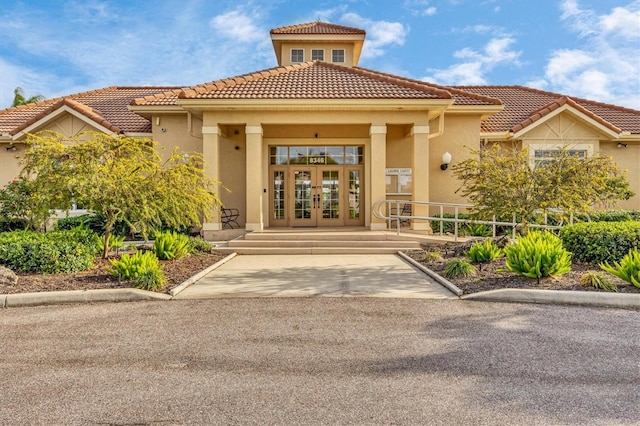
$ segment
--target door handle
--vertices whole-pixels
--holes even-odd
[[[313,195],[313,208],[315,209],[317,208],[316,201],[317,203],[316,199],[317,195]]]

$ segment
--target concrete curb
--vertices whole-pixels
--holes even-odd
[[[582,291],[552,290],[524,289],[499,289],[465,295],[460,298],[466,300],[501,302],[516,302],[550,304],[562,304],[607,307],[640,309],[640,294],[610,293]]]
[[[402,252],[398,252],[397,254],[408,263],[417,268],[444,287],[455,294],[459,297],[463,296],[463,291],[452,283],[428,268],[427,268]]]
[[[230,260],[237,256],[237,253],[231,253],[219,261],[191,277],[183,282],[179,285],[172,289],[169,293],[172,298],[194,283],[196,282],[209,273],[214,270],[226,263]]]
[[[171,296],[164,294],[137,289],[129,288],[123,289],[106,289],[84,290],[59,291],[47,292],[23,293],[2,295],[2,299],[0,299],[0,307],[19,307],[45,305],[77,303],[112,302],[153,300],[170,300]]]

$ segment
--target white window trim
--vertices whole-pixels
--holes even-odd
[[[290,62],[293,63],[300,63],[304,62],[305,51],[301,48],[291,48],[290,51]],[[294,50],[298,51],[302,51],[302,60],[300,61],[294,61],[293,58],[293,52]]]
[[[346,53],[345,49],[332,49],[331,52],[331,57],[332,63],[345,63],[346,61]],[[339,62],[340,61],[334,61],[334,52],[337,52],[340,51],[343,53],[343,61]]]
[[[311,52],[311,60],[316,60],[325,61],[325,49],[312,49]],[[313,57],[314,51],[317,52],[322,52],[322,59],[314,59]]]

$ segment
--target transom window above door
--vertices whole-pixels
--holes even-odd
[[[320,61],[324,61],[324,50],[320,49],[312,49],[311,54],[311,60],[316,61],[316,60]]]
[[[350,165],[363,164],[364,154],[364,147],[360,146],[272,146],[270,149],[270,165],[277,165],[298,164],[319,165],[339,165],[343,164]]]
[[[291,49],[291,62],[294,63],[304,62],[304,50],[302,49]]]

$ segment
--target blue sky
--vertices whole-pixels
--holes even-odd
[[[446,85],[524,85],[584,98],[640,109],[640,0],[331,0],[307,1],[285,0],[57,0],[0,0],[0,109],[11,105],[14,87],[21,86],[27,95],[40,94],[52,97],[115,85],[166,85],[187,86],[275,66],[275,58],[269,37],[270,28],[320,20],[366,29],[367,37],[359,66]]]

